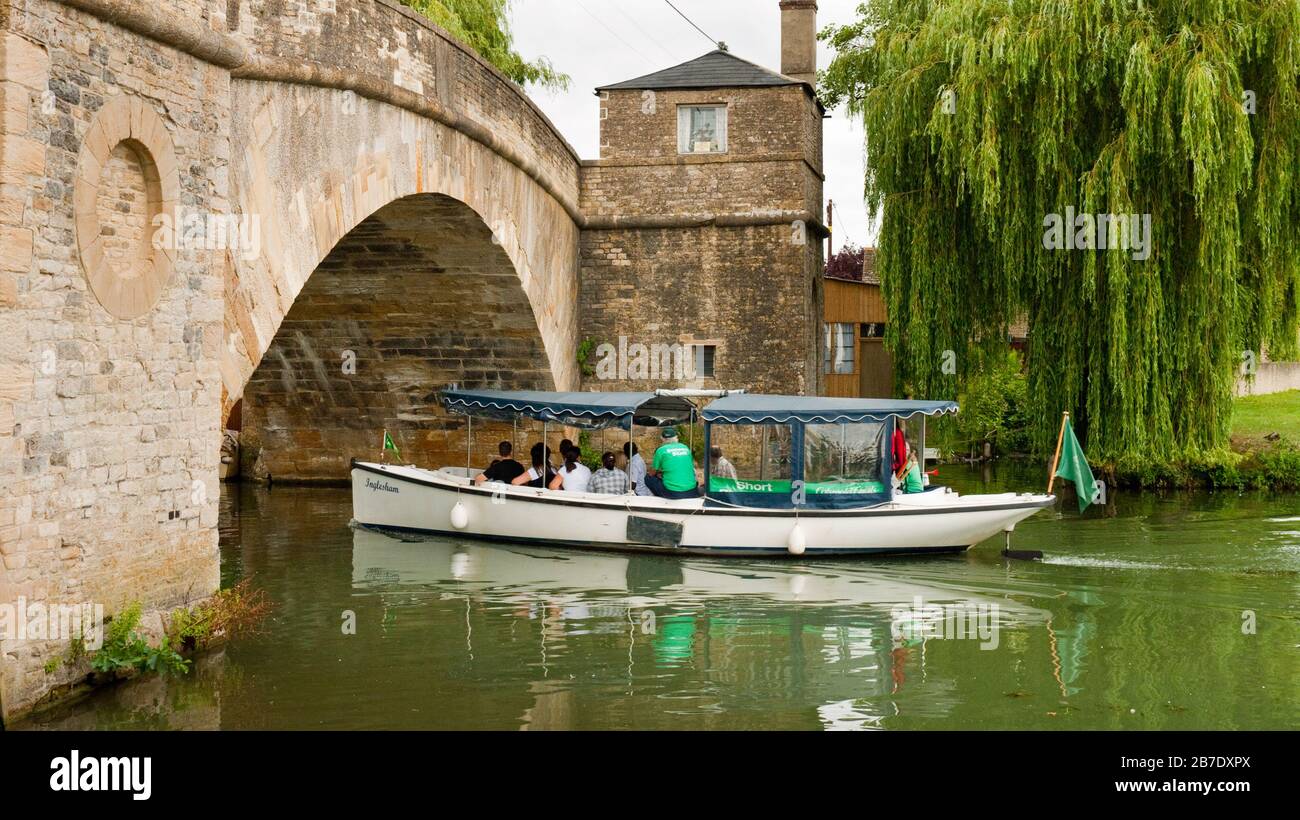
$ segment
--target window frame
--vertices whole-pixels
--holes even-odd
[[[823,375],[850,376],[858,373],[858,360],[859,328],[856,323],[846,322],[825,322],[825,329],[823,347]],[[851,366],[849,370],[843,371],[836,369],[834,355],[839,349],[847,352],[846,359]],[[852,339],[846,346],[839,343],[845,339],[844,330],[848,329],[848,336]]]
[[[729,153],[729,106],[725,103],[709,102],[711,103],[682,103],[677,105],[677,127],[676,140],[678,154],[682,156],[707,156]],[[694,143],[688,142],[690,136],[691,118],[690,112],[694,109],[719,109],[717,143],[721,147],[713,151],[695,151],[693,147]]]

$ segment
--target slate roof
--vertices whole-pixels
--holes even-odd
[[[654,90],[744,87],[766,87],[800,85],[810,88],[807,83],[772,71],[722,50],[715,50],[694,59],[660,71],[618,83],[599,87],[596,91],[617,90]]]

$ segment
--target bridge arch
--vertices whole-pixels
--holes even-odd
[[[576,389],[577,226],[556,198],[500,153],[444,124],[346,90],[236,80],[233,84],[232,143],[244,146],[231,174],[232,210],[252,219],[259,247],[230,249],[225,304],[226,344],[222,352],[223,418],[252,385],[241,411],[246,474],[320,481],[344,478],[352,456],[372,456],[385,428],[394,433],[407,459],[441,461],[460,449],[459,426],[429,408],[432,391],[450,382],[507,388]],[[324,137],[304,137],[312,129]]]

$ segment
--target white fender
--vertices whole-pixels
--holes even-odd
[[[463,530],[468,526],[469,520],[469,515],[467,509],[462,502],[457,501],[450,513],[450,522],[453,527],[458,530]]]
[[[789,533],[787,544],[788,551],[793,555],[802,555],[806,550],[806,537],[800,525],[796,523]]]

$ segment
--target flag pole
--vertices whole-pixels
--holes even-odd
[[[1048,494],[1051,494],[1057,467],[1059,463],[1059,459],[1062,447],[1065,428],[1069,418],[1069,412],[1065,410],[1058,436],[1058,441],[1051,468],[1049,472],[1049,481],[1047,490]]]
[[[383,430],[381,441],[381,463],[386,463],[386,454],[387,432],[385,427]]]

